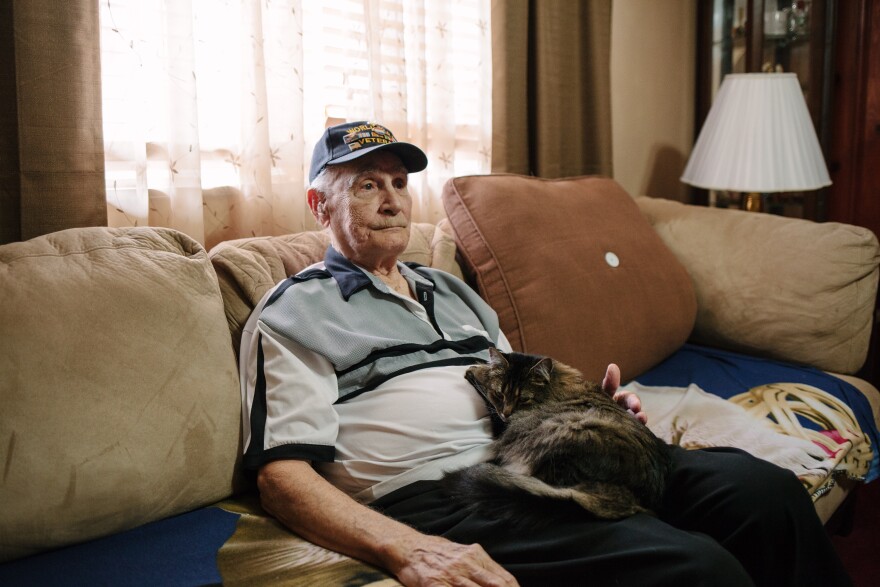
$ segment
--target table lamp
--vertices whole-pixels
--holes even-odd
[[[796,73],[750,73],[746,74],[728,74],[724,79],[682,175],[681,181],[700,188],[741,192],[745,194],[742,207],[748,210],[762,210],[761,193],[770,193],[813,190],[832,184]]]

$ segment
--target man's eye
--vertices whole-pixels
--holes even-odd
[[[362,189],[366,190],[370,190],[374,189],[375,186],[373,182],[366,182],[362,185]]]

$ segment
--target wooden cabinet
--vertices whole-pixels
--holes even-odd
[[[830,121],[833,129],[829,149],[828,161],[832,182],[832,196],[829,202],[828,219],[866,226],[880,236],[880,0],[850,0],[840,3],[838,10],[838,28],[848,33],[839,37],[834,57],[834,80]]]
[[[833,62],[833,86],[830,125],[832,130],[828,154],[829,173],[833,182],[829,189],[827,219],[867,227],[880,237],[880,0],[846,0],[837,3],[835,17],[839,33],[836,37]],[[878,303],[872,340],[872,347],[861,376],[880,388],[880,301]]]

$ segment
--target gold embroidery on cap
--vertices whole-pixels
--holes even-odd
[[[344,143],[353,151],[369,145],[388,144],[396,142],[396,140],[390,131],[381,125],[371,124],[365,124],[347,129],[343,139]]]

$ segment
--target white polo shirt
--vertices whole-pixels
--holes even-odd
[[[420,301],[396,294],[375,276],[356,266],[330,247],[324,261],[279,284],[264,297],[244,327],[240,358],[246,467],[256,468],[274,459],[308,459],[332,484],[365,503],[416,480],[440,478],[443,472],[487,460],[492,439],[492,425],[483,399],[463,377],[469,365],[487,360],[489,345],[510,351],[510,345],[498,328],[497,316],[473,290],[453,276],[437,270],[400,264],[399,268]]]

